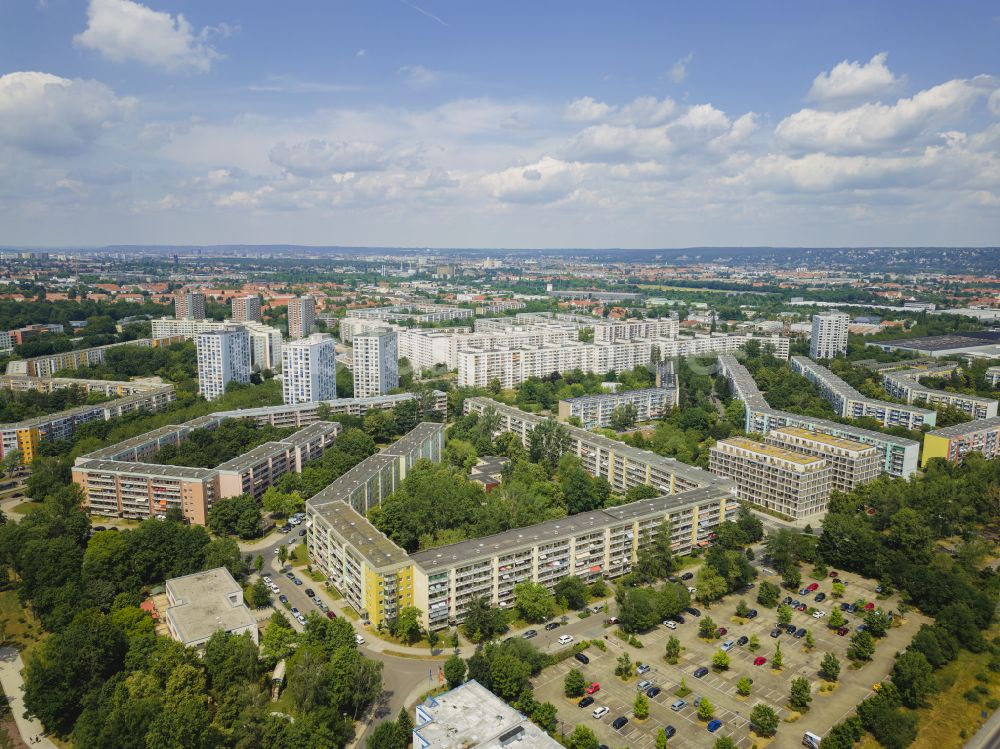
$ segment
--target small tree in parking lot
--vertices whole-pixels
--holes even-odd
[[[573,749],[598,749],[600,745],[598,740],[592,730],[584,725],[578,724],[569,738],[569,746]]]
[[[846,591],[846,587],[843,583],[832,583],[832,597],[838,599],[842,598]]]
[[[665,731],[663,727],[658,729],[655,741],[655,749],[667,749],[668,745],[668,739]]]
[[[772,667],[777,670],[783,669],[783,655],[781,650],[780,643],[776,643],[774,655],[772,659]]]
[[[714,714],[714,706],[707,698],[703,698],[698,708],[698,715],[701,720],[706,721],[711,720]]]
[[[725,736],[721,736],[716,739],[712,749],[736,749],[736,745],[732,738]]]
[[[779,717],[775,710],[764,703],[760,703],[751,710],[750,719],[754,732],[763,737],[773,736],[777,730],[779,722]]]
[[[707,615],[699,622],[699,636],[705,639],[715,639],[717,628],[715,622]]]
[[[586,686],[584,677],[581,671],[575,668],[566,673],[564,680],[564,692],[567,697],[578,697],[582,695]]]
[[[854,661],[868,661],[872,659],[875,651],[875,642],[871,635],[866,631],[855,632],[855,634],[851,639],[851,644],[848,648],[847,653],[847,657]]]
[[[778,623],[782,625],[787,625],[791,622],[792,616],[792,610],[790,606],[786,604],[782,604],[777,610]]]
[[[792,707],[798,711],[802,712],[807,711],[812,700],[809,681],[802,677],[797,677],[792,680],[790,686],[790,697],[789,702]]]
[[[742,618],[746,618],[749,614],[750,609],[746,602],[741,599],[738,603],[735,612],[735,616]]]
[[[615,671],[616,675],[624,679],[630,678],[634,673],[634,667],[628,654],[629,653],[623,653],[617,660]]]
[[[757,602],[758,604],[768,608],[772,608],[777,605],[780,594],[780,589],[778,585],[768,581],[762,581],[758,589]]]
[[[737,683],[736,688],[738,693],[742,696],[749,696],[752,688],[752,681],[747,677],[742,677]]]
[[[713,655],[712,663],[715,670],[720,671],[728,670],[730,666],[730,658],[727,652],[720,650]]]
[[[782,582],[788,589],[798,589],[802,582],[801,573],[797,565],[793,565],[786,570],[782,576]]]
[[[813,635],[811,631],[807,631],[805,637],[804,648],[809,651],[812,651],[815,647],[815,640]]]
[[[756,634],[752,634],[748,642],[748,649],[752,652],[757,652],[760,648],[760,644],[758,636]]]
[[[828,681],[838,681],[841,665],[839,660],[834,653],[829,652],[824,655],[822,660],[819,672],[820,676]]]
[[[675,664],[677,663],[681,650],[681,645],[679,639],[671,634],[666,643],[665,650],[665,656],[664,656],[668,663]]]
[[[638,719],[644,719],[648,717],[649,713],[649,703],[647,695],[643,692],[638,692],[635,699],[633,707],[634,716]]]
[[[846,621],[844,616],[839,608],[834,608],[828,620],[828,627],[832,629],[838,629],[844,625]]]

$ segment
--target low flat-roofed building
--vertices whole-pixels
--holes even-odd
[[[429,698],[417,706],[412,737],[414,749],[504,749],[511,747],[530,749],[562,749],[562,745],[512,707],[473,679],[443,694]]]
[[[508,458],[500,456],[482,456],[477,459],[477,464],[473,466],[470,472],[470,480],[480,484],[488,491],[492,490],[502,482],[502,473],[506,467],[510,462]]]
[[[243,589],[224,566],[165,581],[168,604],[165,614],[166,623],[171,637],[187,646],[202,648],[216,631],[224,631],[234,635],[249,633],[256,645],[258,641],[258,623],[243,600]]]
[[[795,519],[826,513],[832,482],[830,467],[825,459],[740,437],[735,437],[717,442],[710,450],[710,470],[735,481],[738,498]]]
[[[859,442],[797,427],[784,427],[772,431],[765,437],[765,443],[808,455],[823,458],[831,467],[832,489],[844,492],[849,492],[859,485],[872,481],[880,475],[881,469],[880,453],[877,447]]]

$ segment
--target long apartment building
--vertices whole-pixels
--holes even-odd
[[[226,412],[234,417],[254,418],[260,423],[281,427],[292,426],[302,426],[323,420],[321,417],[342,414],[361,417],[373,410],[387,410],[407,402],[416,401],[422,418],[446,420],[447,412],[447,394],[441,391],[433,390],[419,393],[405,393],[357,398],[338,398],[333,400],[242,409]]]
[[[721,355],[719,359],[720,373],[726,377],[734,397],[743,402],[745,407],[745,421],[744,432],[768,435],[771,430],[790,426],[874,446],[879,449],[881,470],[890,476],[907,478],[917,471],[921,444],[914,440],[858,427],[771,408],[759,390],[750,372],[731,355]]]
[[[993,388],[1000,388],[1000,366],[993,366],[986,369],[985,374],[985,378],[988,384]]]
[[[886,427],[899,426],[912,430],[918,430],[925,425],[932,426],[936,423],[936,412],[932,410],[870,398],[862,394],[828,369],[805,357],[795,356],[790,359],[791,368],[818,386],[823,398],[831,403],[842,418],[872,417]]]
[[[18,360],[12,360],[7,363],[6,374],[47,378],[51,377],[58,371],[96,365],[104,362],[107,351],[120,346],[137,346],[149,348],[165,346],[182,341],[181,337],[174,335],[155,335],[149,339],[140,339],[95,347],[80,349]]]
[[[770,432],[765,439],[765,444],[824,459],[831,468],[831,489],[847,493],[861,485],[877,478],[881,473],[881,461],[879,448],[862,443],[796,427],[784,427]]]
[[[932,458],[941,458],[954,463],[961,463],[968,454],[978,452],[988,459],[1000,459],[1000,417],[994,416],[989,418],[981,419],[951,426],[929,432],[924,437],[922,460],[924,467]]]
[[[70,439],[78,427],[91,421],[108,420],[136,411],[161,411],[177,396],[171,384],[107,382],[80,380],[68,378],[46,379],[6,376],[0,382],[0,386],[16,390],[36,389],[49,390],[64,387],[87,387],[88,391],[121,396],[99,404],[78,406],[59,412],[14,423],[0,424],[0,458],[16,452],[22,464],[29,465],[38,454],[40,442]]]
[[[432,304],[412,303],[376,308],[349,309],[345,315],[349,318],[356,318],[389,322],[411,321],[417,324],[428,322],[440,322],[456,319],[468,319],[474,317],[474,309]]]
[[[709,465],[712,472],[731,479],[736,483],[738,497],[757,506],[797,519],[809,517],[826,512],[832,485],[832,469],[823,458],[740,437],[718,441],[710,450]]]
[[[617,409],[626,406],[634,406],[636,410],[636,421],[647,421],[661,417],[678,405],[678,392],[676,388],[656,387],[613,393],[595,394],[560,400],[558,407],[558,417],[564,421],[572,417],[579,418],[584,428],[607,427],[611,425],[612,417]]]
[[[437,629],[462,622],[470,600],[481,595],[500,607],[512,606],[514,585],[528,579],[553,588],[560,578],[573,574],[588,580],[622,575],[631,569],[641,548],[654,539],[667,519],[676,554],[708,545],[718,524],[735,516],[738,508],[732,483],[705,471],[579,429],[569,428],[575,440],[571,450],[582,456],[587,471],[601,471],[618,489],[647,482],[663,491],[663,496],[521,528],[485,538],[465,541],[409,555],[378,531],[362,513],[393,489],[405,468],[402,456],[440,460],[440,451],[420,447],[431,435],[423,435],[389,456],[374,455],[307,502],[307,513],[311,520],[307,538],[312,559],[357,611],[377,627],[396,614],[402,606],[412,605],[421,610],[424,626]],[[511,431],[524,436],[541,418],[485,399],[467,399],[467,411],[480,413],[494,406],[501,419],[497,432]]]
[[[936,389],[925,386],[920,383],[920,378],[937,375],[949,375],[960,367],[956,365],[946,365],[930,368],[911,368],[883,373],[883,387],[890,396],[911,403],[921,403],[932,407],[949,406],[964,412],[974,420],[985,419],[998,416],[998,401],[994,399],[973,395]]]
[[[336,422],[316,422],[279,441],[268,442],[213,468],[194,468],[145,462],[166,445],[176,445],[183,441],[196,429],[213,429],[231,416],[225,413],[217,413],[177,425],[168,426],[79,457],[72,468],[73,481],[80,486],[84,496],[83,505],[90,513],[134,519],[142,519],[164,514],[171,509],[180,510],[189,522],[203,525],[215,499],[249,494],[259,499],[270,485],[289,471],[300,472],[307,461],[317,458],[332,444],[341,429]]]

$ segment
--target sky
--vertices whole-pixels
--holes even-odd
[[[645,248],[703,246],[951,246],[1000,244],[1000,7],[990,2],[586,2],[391,0],[339,1],[3,0],[0,10],[0,245],[85,247],[109,244],[290,244],[431,247]]]

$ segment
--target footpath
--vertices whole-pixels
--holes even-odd
[[[47,749],[57,749],[56,745],[44,735],[44,729],[38,720],[24,717],[23,696],[23,680],[22,676],[23,662],[17,650],[10,647],[2,647],[0,651],[0,680],[18,730],[24,743],[33,746],[38,746]]]

